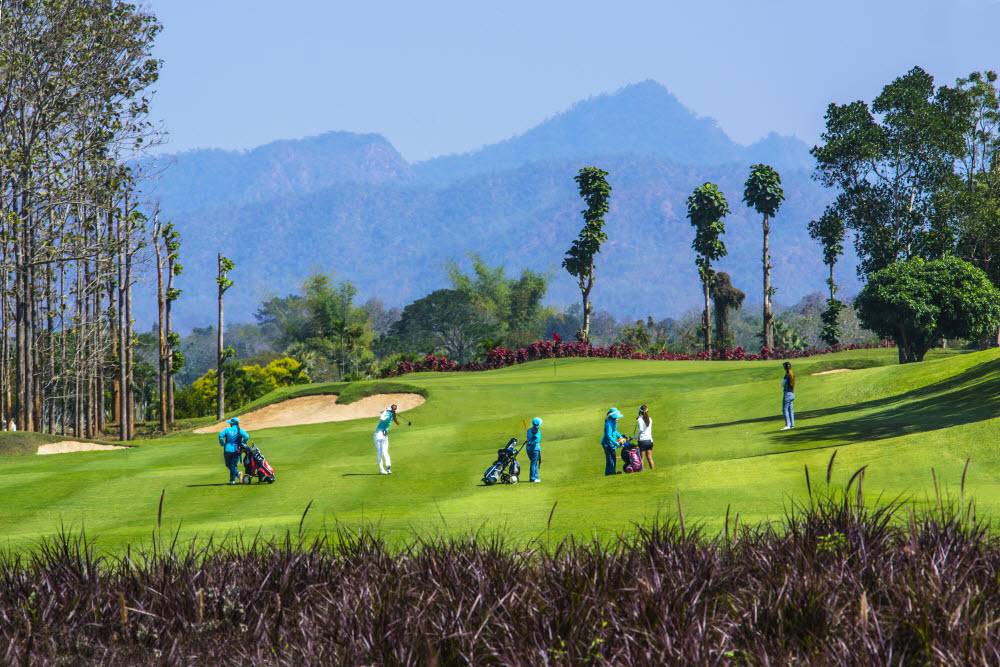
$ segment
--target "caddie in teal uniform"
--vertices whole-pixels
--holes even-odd
[[[235,417],[228,421],[230,426],[219,433],[219,443],[224,449],[224,462],[230,473],[230,484],[236,484],[242,479],[238,467],[242,447],[249,439],[248,433],[239,426],[239,419]]]

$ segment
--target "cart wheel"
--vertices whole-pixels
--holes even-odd
[[[242,481],[244,485],[248,485],[252,483],[252,479],[249,475],[244,475]]]

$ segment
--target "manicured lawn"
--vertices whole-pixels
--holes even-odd
[[[142,443],[136,449],[46,456],[2,455],[25,447],[0,444],[0,540],[17,548],[61,529],[85,530],[107,548],[148,538],[156,526],[159,497],[164,492],[163,527],[189,539],[219,538],[236,531],[276,536],[298,528],[304,508],[313,502],[303,524],[306,531],[342,524],[352,529],[375,525],[391,540],[483,529],[507,531],[524,540],[547,536],[608,537],[657,514],[676,515],[679,491],[685,519],[721,529],[727,509],[754,523],[781,515],[790,498],[806,498],[804,466],[808,465],[814,490],[825,486],[826,465],[836,448],[833,482],[842,486],[859,467],[867,465],[863,490],[868,497],[904,495],[919,503],[934,495],[931,471],[956,495],[967,456],[972,458],[965,490],[976,498],[980,516],[1000,509],[1000,459],[995,442],[1000,395],[1000,351],[960,354],[937,350],[922,364],[897,367],[893,350],[849,351],[795,362],[797,428],[780,432],[780,362],[663,362],[581,359],[540,362],[484,373],[407,375],[401,381],[427,390],[427,403],[400,416],[414,422],[389,431],[394,475],[378,476],[372,437],[376,419],[262,430],[250,434],[277,471],[274,486],[230,487],[215,435],[184,434]],[[623,410],[622,433],[631,434],[638,404],[647,403],[654,421],[656,471],[605,478],[600,438],[604,415],[611,405]],[[522,421],[543,417],[542,483],[482,488],[479,479],[508,437],[524,438]],[[816,377],[809,372],[840,367],[859,369]],[[527,456],[520,457],[527,479]]]

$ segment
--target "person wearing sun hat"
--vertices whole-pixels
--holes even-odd
[[[530,482],[540,482],[539,474],[540,458],[540,444],[541,440],[540,427],[544,421],[540,418],[535,416],[532,421],[532,427],[527,430],[525,443],[525,447],[530,463]]]
[[[242,445],[249,440],[248,434],[240,427],[238,418],[234,417],[227,421],[231,425],[219,433],[219,443],[224,449],[224,462],[230,473],[230,484],[236,484],[242,479],[238,467]]]
[[[605,476],[616,474],[616,455],[618,446],[624,438],[617,430],[617,422],[623,415],[617,408],[613,407],[607,413],[604,425],[604,430],[601,444],[604,450],[606,458],[606,463]]]

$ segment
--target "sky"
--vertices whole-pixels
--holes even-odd
[[[151,112],[169,133],[168,153],[200,148],[247,149],[272,141],[338,130],[381,133],[411,162],[476,149],[525,131],[582,99],[651,78],[663,84],[696,114],[715,118],[728,136],[746,145],[772,132],[799,137],[812,145],[819,140],[827,104],[873,99],[883,86],[918,64],[944,84],[977,70],[1000,69],[1000,0],[772,0],[676,1],[506,0],[502,2],[284,0],[145,0],[164,27],[153,53],[164,61]]]

